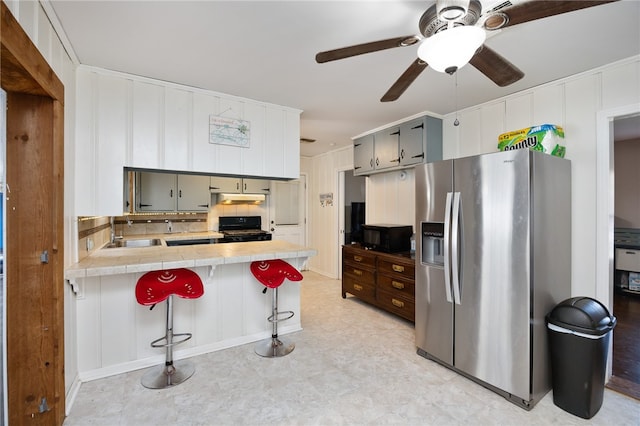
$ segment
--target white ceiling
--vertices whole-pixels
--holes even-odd
[[[416,57],[417,46],[388,50],[318,65],[314,59],[317,52],[366,42],[418,33],[418,19],[434,1],[138,1],[52,0],[51,4],[80,63],[129,73],[301,109],[301,137],[317,139],[315,143],[301,145],[301,155],[316,155],[351,143],[351,137],[391,122],[425,111],[444,114],[640,54],[640,0],[624,0],[514,26],[490,37],[486,44],[512,62],[526,74],[521,81],[501,89],[470,65],[457,72],[457,97],[454,77],[427,68],[397,101],[383,104],[378,100]],[[504,0],[484,0],[483,9],[492,7]]]

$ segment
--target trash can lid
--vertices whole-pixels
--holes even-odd
[[[557,305],[547,316],[547,322],[570,330],[592,335],[602,335],[608,332],[614,328],[616,324],[616,318],[610,314],[605,306],[597,300],[587,297],[574,297],[565,300]]]

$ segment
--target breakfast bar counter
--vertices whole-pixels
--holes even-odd
[[[78,379],[82,382],[160,364],[164,359],[164,350],[150,347],[149,343],[164,334],[165,305],[161,303],[152,310],[135,302],[135,287],[139,278],[148,271],[181,268],[188,268],[197,273],[204,285],[204,296],[194,300],[174,298],[174,327],[176,333],[187,332],[193,334],[193,338],[176,348],[174,359],[184,358],[257,341],[271,336],[272,326],[267,319],[271,313],[271,294],[263,294],[264,286],[253,277],[249,268],[251,261],[282,259],[301,271],[307,259],[316,254],[316,250],[283,241],[256,241],[251,242],[178,246],[125,247],[100,249],[65,270],[65,278],[72,287],[75,298],[74,320],[78,352]],[[284,282],[279,291],[279,305],[284,309],[294,311],[294,317],[279,324],[280,335],[301,330],[300,313],[300,282]]]

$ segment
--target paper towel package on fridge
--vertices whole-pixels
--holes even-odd
[[[543,124],[506,133],[499,135],[498,140],[498,151],[504,151],[518,149],[529,149],[546,153],[559,157],[564,158],[566,147],[560,143],[564,140],[564,131],[562,127],[549,124]]]

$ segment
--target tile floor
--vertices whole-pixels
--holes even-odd
[[[253,343],[192,358],[196,365],[196,374],[183,384],[164,390],[147,390],[139,383],[144,370],[84,383],[64,424],[68,426],[79,425],[336,425],[385,424],[412,425],[587,425],[640,425],[640,402],[607,389],[604,396],[604,403],[597,415],[588,421],[565,412],[553,404],[551,392],[530,411],[525,411],[479,385],[433,362],[416,355],[413,325],[362,303],[355,298],[341,299],[339,282],[308,271],[302,283],[301,319],[304,330],[287,336],[296,342],[296,348],[290,355],[275,360],[256,356]]]

